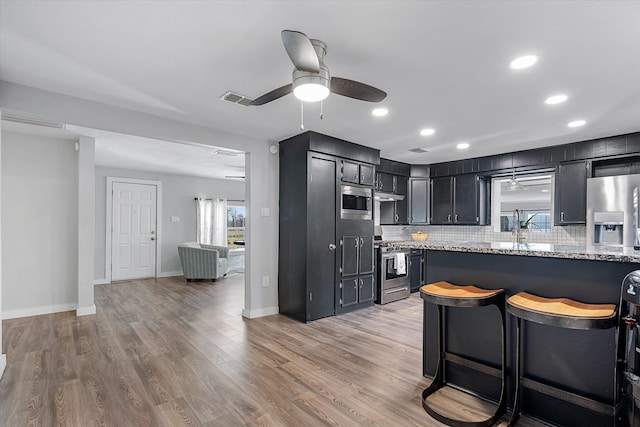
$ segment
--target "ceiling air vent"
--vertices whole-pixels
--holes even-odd
[[[408,151],[415,153],[426,153],[430,150],[418,147],[416,148],[411,149]]]
[[[222,149],[216,149],[214,150],[213,150],[212,154],[216,155],[227,156],[233,157],[238,155],[241,153],[238,151]]]
[[[220,97],[221,100],[228,101],[233,103],[242,105],[247,106],[251,105],[250,104],[253,100],[246,97],[242,95],[229,91],[224,94],[224,95]]]

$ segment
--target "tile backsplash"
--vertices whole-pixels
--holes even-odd
[[[408,225],[404,226],[381,226],[383,240],[411,240],[411,233],[421,230],[429,234],[429,240],[435,241],[468,242],[508,242],[513,241],[514,237],[510,232],[495,232],[492,226],[421,226]],[[569,225],[567,226],[553,226],[551,232],[524,232],[525,242],[570,245],[578,245],[582,246],[586,244],[586,225]]]

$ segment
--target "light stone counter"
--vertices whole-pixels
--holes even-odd
[[[454,242],[432,241],[418,242],[410,240],[384,240],[379,242],[380,246],[399,248],[423,249],[437,251],[467,252],[476,253],[495,254],[525,256],[604,261],[640,263],[640,250],[636,251],[632,248],[583,246],[558,245],[539,243],[522,243],[518,244],[510,242]]]

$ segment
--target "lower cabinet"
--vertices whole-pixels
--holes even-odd
[[[417,292],[422,285],[423,277],[423,251],[419,249],[412,249],[409,257],[408,276],[409,274],[410,290],[412,292]]]
[[[340,283],[341,293],[340,306],[344,308],[367,302],[371,302],[374,300],[375,290],[375,283],[373,275],[369,275],[367,276],[348,278],[343,278]]]

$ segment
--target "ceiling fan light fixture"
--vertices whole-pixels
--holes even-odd
[[[319,73],[313,73],[297,70],[294,71],[293,76],[293,92],[295,97],[304,102],[316,102],[321,101],[327,98],[330,92],[330,81],[328,71],[326,68],[321,68]]]

